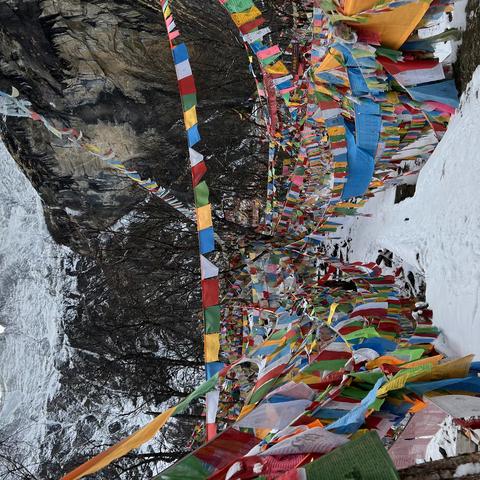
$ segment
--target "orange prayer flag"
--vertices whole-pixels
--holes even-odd
[[[392,356],[382,356],[377,358],[377,359],[370,361],[366,364],[366,366],[368,370],[376,368],[380,365],[384,364],[395,365],[400,365],[406,362],[404,361]]]
[[[133,434],[78,467],[63,477],[62,480],[77,480],[94,473],[109,465],[113,461],[125,455],[134,449],[139,447],[154,437],[158,431],[162,428],[175,411],[176,407],[172,407],[161,414],[148,424]]]
[[[399,49],[407,39],[419,23],[429,8],[432,0],[423,0],[425,1],[411,3],[403,5],[392,10],[380,13],[362,15],[361,13],[354,18],[363,20],[360,25],[362,30],[370,32],[377,32],[380,36],[382,46],[385,46],[392,49]],[[354,29],[359,23],[351,23]],[[350,24],[347,20],[346,24]]]
[[[251,8],[243,12],[237,13],[232,14],[231,17],[237,27],[239,27],[245,24],[254,20],[262,15],[260,10],[256,6],[252,6]]]

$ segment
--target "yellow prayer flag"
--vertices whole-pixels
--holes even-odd
[[[198,231],[203,230],[212,226],[211,205],[209,204],[202,207],[196,209],[197,213],[197,227]]]
[[[308,385],[310,384],[314,384],[319,383],[322,381],[320,377],[312,374],[299,373],[298,375],[294,376],[292,380],[296,383],[304,383]]]
[[[429,371],[433,367],[429,364],[418,366],[409,371],[405,370],[398,373],[389,381],[379,389],[377,393],[377,397],[384,395],[392,390],[397,390],[403,388],[407,382],[415,378],[417,380],[424,372]]]
[[[187,130],[189,129],[198,123],[196,111],[196,107],[194,106],[188,110],[184,112],[184,119],[185,127]]]
[[[330,312],[327,320],[327,324],[330,325],[331,323],[336,310],[336,308],[340,305],[337,303],[332,303],[330,307]]]
[[[315,73],[318,72],[322,72],[331,70],[337,68],[341,66],[340,62],[330,53],[328,53],[325,57],[321,64],[319,66],[315,71]]]
[[[449,361],[442,364],[434,365],[430,371],[420,377],[415,381],[432,381],[451,378],[458,378],[467,377],[474,355],[470,355]]]
[[[315,83],[315,91],[321,93],[322,93],[333,98],[332,91],[321,84],[317,83]]]
[[[238,28],[239,27],[249,22],[254,20],[258,17],[261,16],[261,12],[256,6],[252,6],[251,8],[243,12],[234,13],[230,16]]]
[[[415,361],[404,364],[399,366],[400,369],[405,369],[427,364],[429,363],[433,365],[438,363],[443,359],[443,355],[435,355],[437,356],[428,357]]]
[[[275,74],[282,75],[286,75],[290,72],[288,70],[282,61],[278,61],[271,66],[267,66],[266,69],[267,73],[275,75]]]
[[[398,104],[399,102],[399,96],[397,92],[391,91],[386,93],[387,97],[387,101],[392,104]]]
[[[380,36],[381,45],[396,50],[401,47],[421,20],[430,6],[431,0],[426,0],[418,2],[410,3],[386,12],[365,15],[359,14],[356,18],[362,20],[361,29],[365,31],[378,33]],[[355,21],[352,26],[359,25]],[[351,22],[346,21],[347,25]]]
[[[218,332],[213,334],[207,334],[204,336],[205,348],[205,361],[206,363],[218,361],[218,356],[220,348],[220,338]]]
[[[329,135],[332,136],[342,135],[345,134],[345,128],[342,126],[335,126],[327,129]]]
[[[132,450],[141,446],[155,436],[158,431],[162,428],[175,411],[176,407],[172,407],[161,414],[148,424],[136,432],[78,467],[74,470],[63,477],[62,480],[77,480],[100,470],[108,465],[115,460],[127,454]]]
[[[101,150],[96,146],[92,144],[86,144],[84,145],[87,150],[93,153],[97,153],[97,154],[101,153]]]
[[[253,410],[256,406],[255,402],[254,404],[244,405],[240,413],[237,418],[237,421],[241,420],[244,417]]]

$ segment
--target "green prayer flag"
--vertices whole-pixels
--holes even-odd
[[[390,49],[386,47],[378,47],[376,50],[376,56],[383,56],[388,58],[396,62],[400,60],[402,56],[403,55],[401,51]]]
[[[420,348],[415,348],[411,349],[398,349],[390,353],[389,355],[402,359],[406,361],[410,361],[417,360],[421,358],[425,351],[424,349]]]
[[[190,94],[182,96],[181,99],[183,111],[185,112],[191,109],[192,107],[197,105],[197,98],[195,93],[191,94]]]
[[[280,53],[273,55],[264,59],[260,59],[260,63],[264,66],[269,65],[274,63],[281,57],[281,53]]]
[[[325,479],[332,480],[398,480],[399,476],[390,457],[384,447],[378,435],[375,431],[370,431],[359,438],[355,440],[351,441],[327,454],[317,460],[306,465],[305,466],[307,480],[321,480]]]
[[[250,8],[254,6],[253,1],[251,0],[227,0],[227,1],[224,5],[227,10],[231,13],[236,13],[243,12],[250,9]]]
[[[349,359],[345,358],[346,359],[327,360],[315,362],[302,370],[302,373],[313,373],[317,371],[335,371],[339,370],[344,367]]]
[[[182,413],[188,406],[192,401],[204,395],[215,388],[217,384],[218,378],[218,373],[217,373],[202,384],[180,403],[178,405],[175,410],[174,415]]]
[[[248,404],[257,403],[265,397],[274,387],[276,388],[287,382],[276,377],[266,382],[255,391],[250,398]]]
[[[209,204],[209,190],[207,185],[205,181],[202,181],[194,188],[195,204],[197,208],[203,207]]]
[[[165,470],[151,480],[183,480],[188,478],[190,480],[204,480],[208,478],[211,473],[203,462],[192,454],[184,458],[174,465]]]
[[[378,337],[380,336],[374,327],[368,327],[363,329],[355,331],[343,336],[346,341],[361,338],[365,338]]]
[[[383,372],[379,371],[362,371],[360,372],[353,372],[348,375],[352,377],[356,380],[355,381],[368,383],[369,384],[375,384],[379,378],[383,376]]]
[[[221,314],[219,305],[215,306],[209,307],[204,310],[204,317],[206,332],[208,334],[214,333],[218,333],[220,329],[220,318]]]

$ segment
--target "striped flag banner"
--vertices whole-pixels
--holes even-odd
[[[160,0],[167,30],[180,94],[190,159],[192,180],[195,201],[197,229],[198,233],[201,270],[201,286],[204,323],[204,350],[207,380],[212,376],[217,369],[220,349],[220,317],[218,268],[205,256],[215,250],[214,232],[212,218],[212,209],[209,199],[209,190],[207,184],[202,179],[207,170],[203,155],[193,148],[202,140],[198,128],[196,86],[190,62],[188,49],[184,42],[179,42],[180,33],[177,28],[168,0]],[[207,416],[207,440],[212,439],[216,434],[216,427],[215,420],[218,403],[218,395],[211,393],[206,402]]]
[[[358,306],[354,308],[354,309],[350,314],[351,319],[356,316],[386,316],[388,312],[388,302],[374,302],[370,303],[366,303]]]

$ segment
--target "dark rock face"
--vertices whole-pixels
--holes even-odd
[[[469,0],[466,7],[466,16],[467,20],[466,29],[462,36],[462,43],[459,48],[457,54],[457,60],[454,67],[457,86],[462,93],[466,88],[471,79],[474,72],[480,63],[480,51],[478,47],[480,40],[480,3],[476,0]]]
[[[93,1],[61,0],[25,1],[7,0],[0,4],[1,35],[0,88],[9,92],[12,85],[32,101],[34,109],[64,125],[79,129],[94,143],[102,147],[112,147],[126,164],[157,180],[161,185],[171,187],[186,203],[191,201],[190,183],[180,105],[171,57],[161,16],[156,2],[124,1]],[[70,246],[81,243],[77,229],[86,226],[102,229],[130,210],[143,196],[130,182],[104,170],[103,165],[88,154],[68,148],[39,125],[26,120],[9,120],[2,136],[9,149],[39,192],[46,205],[46,213],[52,233],[57,240]],[[225,158],[225,145],[234,150],[245,131],[238,127],[237,116],[231,109],[242,104],[255,89],[245,69],[246,58],[228,18],[217,1],[176,1],[175,11],[183,36],[189,48],[198,89],[200,122],[209,121],[208,127],[203,128],[205,152],[213,158],[209,163],[213,175],[228,166],[232,153]],[[74,219],[65,212],[65,206],[79,213]]]
[[[76,270],[78,292],[71,294],[78,307],[59,327],[70,348],[55,360],[62,377],[60,390],[50,403],[48,440],[40,446],[44,460],[38,469],[40,478],[55,478],[112,442],[126,436],[138,422],[125,414],[134,411],[158,410],[167,398],[186,395],[202,375],[202,324],[199,318],[198,259],[195,227],[158,198],[150,198],[128,180],[105,169],[102,162],[52,136],[42,125],[29,119],[10,119],[0,125],[3,142],[42,198],[48,227],[56,242],[69,246],[77,257]],[[13,85],[33,104],[32,108],[62,126],[75,127],[100,148],[113,148],[121,161],[170,190],[186,204],[192,204],[191,179],[179,96],[162,16],[156,1],[144,0],[4,0],[0,2],[0,89],[8,93]],[[174,15],[189,49],[198,92],[200,131],[204,140],[199,149],[205,154],[209,170],[206,179],[210,187],[220,235],[236,227],[223,222],[222,199],[227,198],[264,198],[259,179],[264,178],[265,160],[252,125],[240,122],[238,112],[251,107],[249,100],[255,88],[235,26],[217,0],[177,0],[174,5]],[[124,473],[123,478],[146,478],[149,466]],[[127,228],[112,226],[129,212],[134,212]],[[117,478],[121,469],[108,469],[102,478]],[[185,437],[181,426],[169,438]],[[159,455],[159,461],[171,461],[176,457]],[[160,443],[151,448],[162,451]]]

